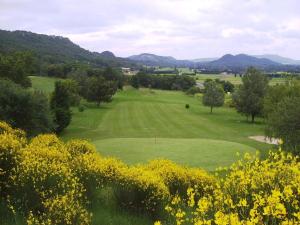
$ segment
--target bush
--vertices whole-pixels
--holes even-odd
[[[29,136],[33,136],[37,135],[41,133],[47,133],[51,132],[54,128],[53,117],[50,110],[47,96],[40,92],[34,92],[25,89],[9,80],[0,80],[0,119],[6,122],[15,127],[25,130]]]
[[[133,210],[139,212],[144,212],[157,218],[163,212],[162,208],[167,204],[165,208],[178,224],[219,224],[276,224],[299,224],[300,220],[299,212],[300,192],[300,165],[299,158],[280,151],[276,153],[272,152],[266,160],[261,160],[256,156],[245,155],[243,159],[232,165],[225,175],[219,176],[213,176],[200,169],[183,167],[168,160],[154,160],[145,165],[129,166],[114,158],[103,158],[96,151],[95,147],[83,140],[73,140],[66,143],[61,141],[54,135],[40,135],[29,141],[24,132],[12,128],[5,123],[0,122],[0,201],[5,203],[14,216],[21,216],[27,224],[90,224],[91,216],[87,209],[90,203],[97,199],[97,190],[111,188],[120,207],[125,210]]]
[[[299,188],[300,184],[300,165],[299,158],[280,151],[277,153],[270,152],[269,158],[262,161],[257,158],[246,154],[244,160],[239,161],[231,166],[226,177],[218,180],[217,186],[212,193],[206,192],[198,201],[195,197],[198,191],[193,188],[187,189],[188,204],[185,204],[180,196],[175,196],[171,202],[167,205],[166,209],[174,218],[178,224],[182,224],[184,220],[188,224],[284,224],[299,224],[300,220],[299,204],[300,198]]]
[[[81,112],[85,111],[85,106],[83,105],[79,105],[78,107],[78,111]]]
[[[186,94],[190,95],[194,95],[198,93],[202,93],[201,89],[198,87],[194,86],[190,88],[186,91]]]
[[[189,103],[188,105],[187,103],[185,106],[186,109],[189,109],[190,107]]]

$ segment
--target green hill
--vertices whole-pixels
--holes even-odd
[[[59,36],[39,34],[26,31],[10,31],[0,30],[0,53],[4,53],[18,51],[30,51],[42,61],[45,61],[49,63],[61,63],[73,61],[74,62],[82,62],[96,65],[97,66],[134,66],[135,64],[131,60],[117,57],[115,57],[113,53],[107,51],[101,52],[103,53],[91,52],[82,48],[78,45],[74,43],[67,38]]]

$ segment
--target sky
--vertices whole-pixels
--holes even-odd
[[[191,59],[213,57],[218,57],[228,53],[237,54],[242,53],[254,55],[261,54],[276,54],[297,59],[300,59],[300,0],[294,0],[48,0],[0,0],[0,29],[9,30],[25,30],[38,33],[55,35],[68,37],[72,41],[91,51],[101,52],[107,50],[112,51],[115,55],[123,57],[143,53],[151,53],[168,56],[172,56],[178,59]]]

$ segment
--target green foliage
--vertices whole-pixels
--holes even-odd
[[[117,82],[117,87],[120,89],[122,89],[124,84],[124,75],[120,72],[122,71],[120,71],[115,68],[110,67],[106,67],[104,71],[103,72],[103,76],[106,80],[110,81],[114,81]]]
[[[51,96],[50,105],[52,112],[53,110],[54,116],[54,122],[55,122],[57,126],[56,128],[56,132],[59,133],[70,124],[72,115],[71,113],[70,104],[71,104],[70,99],[70,93],[68,85],[68,83],[61,81],[57,81],[55,84],[55,89]]]
[[[202,93],[202,90],[198,87],[194,86],[190,88],[185,92],[189,95],[194,95],[198,93]]]
[[[217,77],[214,81],[222,86],[225,93],[229,92],[233,92],[234,90],[234,84],[227,80],[221,80],[218,78]],[[212,79],[208,78],[210,79],[206,79],[204,83],[212,81]]]
[[[33,58],[31,53],[27,52],[16,52],[16,53],[5,55],[1,55],[0,53],[0,78],[4,78],[9,79],[18,84],[19,84],[24,87],[30,87],[31,85],[30,79],[27,77],[32,74],[33,70]]]
[[[292,81],[283,85],[279,85],[269,88],[268,93],[265,99],[264,106],[264,111],[266,119],[266,134],[270,137],[282,138],[285,147],[290,150],[297,154],[300,154],[300,138],[299,140],[300,132],[300,81]]]
[[[130,82],[131,86],[137,89],[138,89],[140,85],[139,84],[139,80],[137,76],[132,76],[130,80]]]
[[[211,112],[210,110],[211,114],[213,110],[213,107],[221,107],[224,103],[225,96],[223,88],[214,81],[210,81],[205,83],[205,88],[203,96],[202,101],[205,106],[209,106],[211,108]]]
[[[106,66],[119,67],[123,66],[126,67],[131,67],[136,66],[135,63],[130,60],[124,58],[120,58],[112,56],[107,56],[107,54],[98,53],[94,53],[84,49],[70,41],[69,39],[64,37],[58,36],[39,34],[23,31],[14,31],[12,32],[8,31],[0,30],[0,50],[5,53],[19,51],[29,51],[33,52],[36,57],[36,62],[39,74],[47,75],[47,71],[48,65],[55,64],[59,67],[63,63],[79,63],[85,65],[90,65],[93,67],[102,67]]]
[[[85,106],[83,105],[79,105],[78,108],[79,113],[80,112],[84,112],[85,108]]]
[[[31,136],[37,135],[37,134],[50,132],[54,129],[53,119],[50,111],[47,97],[42,93],[37,91],[33,92],[24,89],[18,85],[8,80],[0,80],[0,119],[5,121],[12,125],[12,126],[20,128],[26,131]]]
[[[148,74],[145,72],[139,72],[139,73],[131,77],[131,85],[136,88],[140,87],[138,86],[145,87],[150,87],[155,89],[170,90],[187,90],[196,84],[195,79],[189,76],[179,75],[160,75]]]
[[[112,96],[116,93],[117,89],[116,83],[113,81],[108,81],[104,79],[104,78],[100,76],[101,77],[90,77],[88,80],[88,85],[87,83],[88,88],[86,96],[87,101],[96,102],[98,106],[103,102],[109,102],[112,100]]]
[[[258,70],[252,67],[247,70],[246,74],[241,78],[243,83],[239,88],[233,95],[233,100],[235,105],[238,112],[247,116],[251,116],[252,122],[254,122],[256,116],[262,115],[263,111],[264,96],[266,95],[268,84],[268,78]]]

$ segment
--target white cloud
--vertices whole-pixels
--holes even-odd
[[[145,52],[151,52],[164,55],[172,55],[178,58],[192,58],[218,56],[227,53],[246,53],[251,54],[274,53],[292,57],[300,58],[300,4],[298,0],[175,0],[88,0],[84,1],[74,0],[55,0],[49,1],[27,0],[0,0],[0,28],[9,30],[24,29],[49,34],[64,35],[80,45],[93,51],[113,50],[117,55],[124,56]]]

